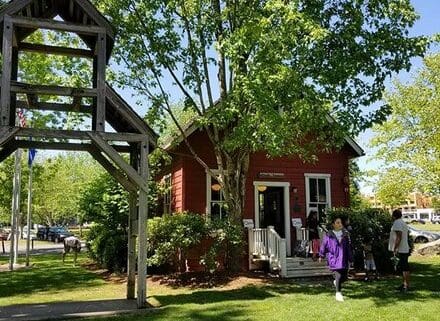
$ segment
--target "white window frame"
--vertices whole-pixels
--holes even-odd
[[[163,214],[171,214],[171,206],[172,200],[171,202],[172,196],[172,177],[171,172],[170,174],[164,175],[163,178],[164,187],[168,189],[165,192],[163,195]],[[168,202],[170,203],[166,203],[167,195],[168,197]],[[169,180],[169,183],[167,183],[167,180]]]
[[[211,186],[212,178],[210,174],[206,171],[206,211],[207,219],[211,221],[211,211],[212,195],[212,191]],[[211,169],[211,172],[216,176],[220,174],[220,170]],[[225,203],[224,199],[223,201],[217,202],[219,201],[215,201],[215,202],[220,203]],[[223,219],[221,212],[220,214],[220,219]]]
[[[315,207],[310,207],[310,201],[311,203],[310,196],[309,192],[310,190],[310,184],[309,179],[324,179],[326,180],[327,202],[327,208],[331,208],[332,207],[331,196],[331,174],[319,173],[305,173],[304,176],[305,176],[306,206],[306,217],[309,214],[311,209],[317,210],[317,208]]]

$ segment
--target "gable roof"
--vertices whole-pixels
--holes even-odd
[[[352,148],[356,155],[356,157],[360,157],[365,155],[364,151],[360,145],[356,143],[356,141],[346,134],[344,137],[345,142]],[[166,143],[165,147],[164,148],[165,150],[169,150],[173,148],[175,146],[181,143],[184,139],[183,135],[179,135],[176,139],[172,139]],[[184,130],[185,136],[186,137],[188,137],[194,133],[197,129],[200,129],[198,125],[197,125],[195,121],[189,123]],[[326,118],[330,124],[336,123],[335,119],[329,115],[327,115]]]
[[[54,1],[42,0],[12,0],[0,9],[0,23],[3,22],[5,15],[16,16],[24,18],[48,19],[52,19],[59,15],[65,22],[90,26],[95,26],[102,27],[105,31],[107,38],[107,48],[106,52],[107,56],[107,60],[109,59],[114,45],[115,31],[111,24],[96,8],[89,0],[58,0]],[[17,41],[21,41],[35,31],[35,29],[22,27],[16,27]],[[86,43],[89,48],[94,49],[96,42],[96,37],[91,35],[77,34]]]

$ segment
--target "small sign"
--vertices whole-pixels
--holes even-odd
[[[286,175],[283,173],[279,173],[265,172],[261,172],[258,174],[259,178],[282,178]]]
[[[292,225],[292,226],[298,228],[302,227],[302,222],[301,218],[293,218],[291,219]]]
[[[250,229],[254,228],[254,224],[253,219],[243,219],[243,224],[244,228],[252,228]]]

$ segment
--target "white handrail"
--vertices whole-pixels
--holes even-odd
[[[255,255],[266,258],[269,262],[270,269],[279,269],[282,277],[286,276],[286,240],[280,237],[272,225],[266,229],[262,228],[253,229],[249,229],[249,251],[250,257]]]

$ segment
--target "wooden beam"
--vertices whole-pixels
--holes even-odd
[[[30,5],[26,6],[26,14],[28,17],[32,17],[31,5],[29,4]]]
[[[139,194],[139,207],[138,230],[138,269],[137,292],[137,307],[142,308],[146,307],[147,289],[146,281],[147,271],[147,229],[148,207],[148,184],[146,184],[147,189],[140,189]],[[148,141],[143,141],[140,147],[140,168],[139,166],[140,175],[146,183],[148,180],[148,163],[149,145]]]
[[[107,102],[125,119],[140,133],[150,136],[150,143],[155,147],[156,145],[157,135],[139,116],[119,95],[109,84],[106,84],[106,92]]]
[[[104,27],[107,34],[107,35],[113,39],[115,38],[115,31],[113,27],[109,21],[92,5],[90,1],[84,0],[76,0],[76,3],[81,7],[83,11],[87,13],[92,21],[93,21],[97,24]]]
[[[93,158],[101,164],[107,171],[110,174],[115,178],[117,182],[121,184],[128,192],[132,193],[136,191],[137,190],[137,186],[131,182],[115,167],[93,146],[89,151]]]
[[[106,97],[106,84],[105,80],[106,60],[106,36],[104,33],[98,34],[96,47],[97,53],[97,61],[96,82],[97,80],[96,88],[97,92],[96,115],[96,122],[95,127],[97,131],[105,132],[105,119]]]
[[[83,13],[82,24],[87,25],[88,21],[88,17],[87,13],[83,12],[85,13]]]
[[[16,140],[15,143],[17,148],[27,149],[32,148],[43,150],[53,150],[76,151],[84,151],[89,152],[93,145],[88,143],[73,143],[51,142],[45,142],[32,140]],[[117,152],[124,153],[130,153],[130,146],[118,145],[111,145]]]
[[[69,14],[72,18],[73,17],[74,11],[74,2],[73,0],[69,0]]]
[[[7,157],[11,155],[17,148],[14,143],[15,142],[10,142],[4,146],[0,152],[0,162],[4,161]]]
[[[2,73],[1,78],[0,107],[1,111],[0,114],[0,125],[6,126],[10,125],[14,120],[10,120],[11,97],[11,93],[12,51],[13,26],[12,24],[11,17],[6,14],[4,18],[3,29],[2,58]]]
[[[59,96],[68,96],[91,97],[96,97],[97,93],[96,94],[96,89],[88,88],[60,87],[62,86],[52,86],[34,85],[18,82],[13,81],[11,84],[11,91],[15,93],[32,94],[56,95]]]
[[[42,102],[38,102],[34,104],[30,104],[24,101],[17,101],[16,107],[21,109],[38,110],[60,111],[63,112],[75,112],[91,114],[92,110],[92,106],[86,105],[81,105],[77,106],[73,104],[50,103]]]
[[[0,11],[0,20],[2,20],[3,16],[15,14],[18,12],[16,11],[22,10],[24,7],[32,2],[32,0],[14,0],[16,1],[12,1],[5,5],[3,7]]]
[[[94,54],[93,51],[85,49],[68,48],[66,47],[52,46],[39,44],[35,44],[23,42],[18,44],[18,49],[22,51],[41,53],[48,54],[53,54],[65,56],[76,57],[89,58],[93,58]]]
[[[2,146],[6,144],[12,139],[16,136],[15,135],[19,130],[19,128],[17,127],[1,126],[0,129],[0,146]]]
[[[28,137],[47,139],[62,139],[81,140],[85,140],[90,141],[90,137],[89,134],[93,134],[93,132],[86,131],[64,130],[43,129],[27,128],[20,128],[20,129],[15,136],[30,138]],[[117,141],[130,143],[131,142],[139,142],[145,140],[145,135],[128,133],[111,133],[101,133],[101,137],[107,141]]]
[[[35,0],[33,3],[35,15],[37,17],[41,16],[40,15],[39,0]]]
[[[105,33],[106,29],[101,27],[88,25],[84,25],[75,23],[71,23],[49,19],[38,19],[27,17],[23,17],[13,16],[12,21],[13,25],[24,28],[35,29],[45,29],[52,30],[63,31],[86,35],[95,35],[101,33]]]
[[[111,146],[101,137],[99,133],[95,132],[87,132],[89,136],[96,145],[96,147],[108,156],[127,176],[130,180],[136,184],[141,190],[148,191],[147,183],[144,178],[139,175],[133,167],[132,167],[119,155],[115,149]]]

